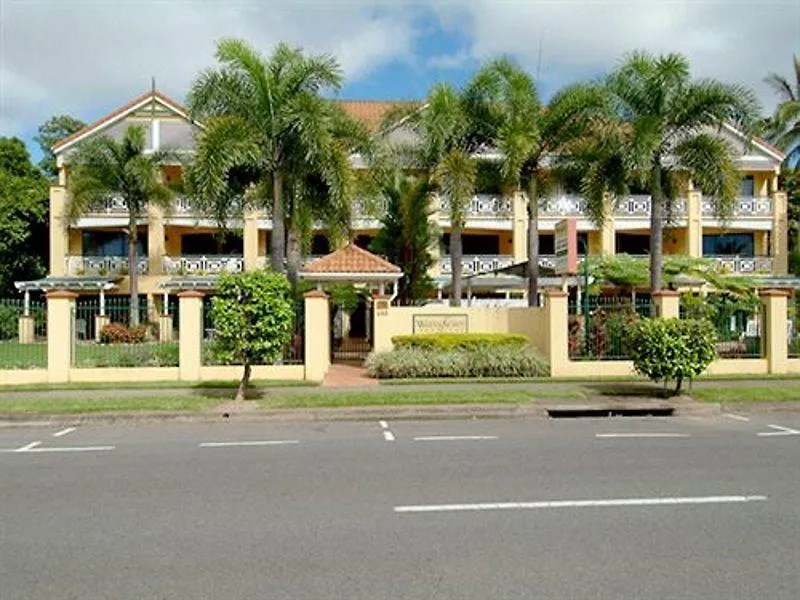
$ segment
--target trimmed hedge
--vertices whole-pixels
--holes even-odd
[[[525,335],[519,334],[466,333],[451,333],[449,334],[429,334],[401,335],[393,336],[392,339],[395,349],[406,348],[414,348],[428,350],[452,350],[456,349],[467,350],[474,350],[498,347],[507,347],[520,348],[526,345],[529,340]]]
[[[545,376],[549,374],[549,366],[546,359],[529,346],[499,345],[469,350],[462,349],[434,350],[411,347],[400,347],[391,351],[371,354],[365,363],[370,376],[377,378],[457,378],[480,377],[526,377]]]

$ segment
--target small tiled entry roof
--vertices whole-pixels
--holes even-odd
[[[303,273],[316,274],[332,274],[336,273],[347,274],[365,273],[372,274],[401,274],[401,269],[388,261],[351,243],[330,254],[312,261],[303,269]]]

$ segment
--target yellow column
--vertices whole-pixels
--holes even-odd
[[[311,381],[322,381],[330,365],[330,327],[329,300],[327,294],[317,289],[304,294],[305,312],[304,346],[305,358],[305,379]]]
[[[18,339],[20,344],[30,344],[35,342],[35,321],[33,316],[27,315],[21,315],[18,320]]]
[[[179,341],[179,378],[183,381],[196,381],[200,379],[200,371],[202,363],[203,315],[203,293],[196,291],[185,291],[178,294],[179,300],[179,318],[180,322]]]
[[[760,290],[759,294],[764,310],[765,321],[762,334],[762,344],[764,348],[768,364],[768,370],[770,374],[782,374],[788,371],[787,317],[787,301],[789,294],[788,290],[775,289]]]
[[[433,227],[436,233],[430,247],[430,253],[433,260],[432,266],[429,270],[429,275],[434,278],[441,275],[441,231],[440,220],[441,212],[439,209],[439,204],[438,197],[431,195],[430,202],[431,213],[429,217],[429,222]]]
[[[148,275],[161,275],[163,272],[163,260],[166,253],[164,218],[164,213],[161,208],[153,206],[149,206],[147,215],[148,223]]]
[[[243,248],[244,270],[250,271],[258,269],[259,241],[259,236],[257,219],[258,215],[257,211],[249,209],[245,213],[244,217],[243,236]]]
[[[513,254],[514,262],[519,263],[527,260],[528,215],[526,199],[522,193],[516,192],[513,197],[513,213],[512,232]]]
[[[568,295],[560,290],[547,290],[546,295],[545,342],[546,352],[550,365],[550,377],[556,377],[567,373],[569,357],[568,350]]]
[[[607,195],[605,199],[605,216],[600,233],[600,250],[603,255],[610,256],[616,254],[615,237],[615,217],[614,212],[615,204],[612,196]]]
[[[66,188],[62,186],[50,186],[50,215],[49,219],[50,233],[50,275],[55,276],[65,276],[65,262],[69,247],[68,232],[69,223],[66,214],[66,207],[67,201]]]
[[[686,253],[692,257],[702,257],[702,194],[698,191],[690,190],[687,194],[686,206],[687,212]]]
[[[788,231],[787,196],[785,191],[775,191],[772,196],[773,208],[773,217],[771,237],[771,255],[773,259],[773,267],[772,272],[776,275],[786,275],[788,272]]]
[[[393,347],[391,339],[391,330],[388,326],[390,318],[390,301],[388,296],[382,295],[375,295],[373,302],[374,317],[373,344],[373,350],[376,352],[382,352],[391,351]]]
[[[164,343],[173,341],[173,316],[170,314],[160,314],[158,319],[159,331],[159,342]]]
[[[61,383],[69,381],[69,374],[72,363],[72,355],[74,339],[73,325],[75,301],[77,294],[67,291],[54,291],[47,294],[47,345],[48,367],[48,380],[52,383]]]
[[[669,290],[661,290],[652,293],[652,298],[655,305],[656,316],[662,318],[679,318],[680,314],[679,306],[680,298],[680,292]]]
[[[110,318],[106,315],[95,315],[95,341],[99,343],[102,330],[106,326],[110,323]]]

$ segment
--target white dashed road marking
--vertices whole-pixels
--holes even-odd
[[[61,437],[70,433],[76,430],[76,427],[69,427],[54,433],[53,432],[53,437]]]
[[[413,441],[469,441],[492,440],[498,439],[497,436],[485,436],[475,435],[473,436],[425,436],[415,437]]]
[[[673,433],[600,433],[595,436],[597,438],[629,438],[633,439],[638,438],[686,438],[691,437],[687,434]]]
[[[39,447],[28,450],[25,452],[38,453],[60,453],[81,452],[110,451],[115,449],[115,446],[89,446],[85,447]]]
[[[750,418],[740,415],[733,413],[726,413],[722,416],[728,417],[727,418],[743,422],[749,422]]]
[[[800,431],[793,429],[777,425],[769,424],[767,426],[778,431],[770,432],[762,432],[758,433],[758,436],[766,437],[783,436],[787,436],[800,435]]]
[[[43,442],[40,441],[34,441],[27,445],[22,447],[15,450],[15,452],[27,452],[38,446]]]
[[[721,496],[687,497],[635,498],[588,500],[569,500],[551,501],[460,504],[394,506],[394,512],[399,513],[465,512],[470,511],[528,509],[586,508],[605,507],[624,507],[694,505],[734,503],[743,503],[768,500],[766,496],[754,495],[750,496]]]
[[[382,420],[378,422],[383,431],[382,431],[385,441],[390,442],[395,441],[395,437],[393,433],[389,430],[388,421]]]
[[[227,442],[210,442],[200,443],[198,447],[205,448],[239,447],[267,446],[299,444],[299,440],[269,440],[267,441],[249,441]]]

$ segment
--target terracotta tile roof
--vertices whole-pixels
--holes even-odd
[[[111,121],[120,115],[125,113],[137,105],[152,97],[157,97],[166,104],[184,113],[188,113],[188,110],[181,104],[158,90],[154,90],[141,94],[103,117],[91,123],[74,133],[58,141],[52,146],[52,150],[55,152],[70,142],[80,137],[86,133],[99,127]]]
[[[346,246],[326,256],[318,258],[307,265],[302,271],[309,273],[400,273],[401,269],[388,261],[351,243]]]
[[[350,117],[361,121],[372,131],[377,131],[380,127],[383,118],[391,109],[397,106],[419,106],[423,103],[420,101],[381,101],[359,100],[339,100],[337,102]]]

